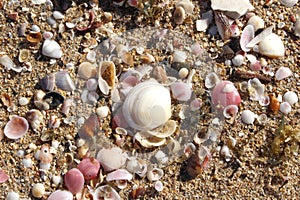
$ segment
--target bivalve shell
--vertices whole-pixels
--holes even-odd
[[[113,171],[113,170],[121,168],[126,162],[127,158],[127,154],[122,152],[122,149],[121,149],[117,147],[114,147],[110,149],[106,149],[104,148],[99,151],[97,155],[97,160],[100,162],[103,167],[105,171]]]
[[[292,75],[292,70],[291,72],[290,68],[286,67],[281,67],[276,71],[275,76],[276,80],[282,80]]]
[[[285,53],[285,48],[283,43],[280,37],[274,33],[272,33],[266,37],[259,43],[258,48],[260,54],[273,58],[283,57]]]
[[[285,114],[286,114],[286,115],[292,111],[291,105],[287,102],[282,102],[280,105],[280,111]]]
[[[254,27],[254,31],[258,31],[256,30],[264,28],[264,20],[260,17],[256,15],[255,15],[251,17],[250,17],[247,23],[247,25],[252,25]]]
[[[31,43],[33,45],[35,45],[39,43],[42,39],[42,34],[39,32],[31,31],[26,37],[27,41]]]
[[[256,117],[256,113],[255,115],[252,111],[248,110],[244,110],[243,112],[242,110],[241,116],[242,122],[246,124],[253,124]]]
[[[59,44],[55,41],[50,39],[46,39],[43,44],[42,49],[42,54],[45,56],[52,58],[61,58],[63,54],[63,53]]]
[[[17,116],[13,116],[10,120],[6,125],[4,129],[4,132],[5,136],[11,139],[18,139],[24,136],[28,130],[29,126],[28,122],[25,118]]]
[[[79,169],[75,168],[74,168],[70,170],[65,174],[64,179],[65,184],[69,191],[73,194],[75,194],[79,192],[83,189],[84,183],[84,177],[82,173]]]
[[[109,61],[104,61],[100,63],[98,70],[98,82],[99,88],[102,93],[106,95],[108,95],[110,89],[114,89],[115,88],[116,78],[116,68],[113,62]]]
[[[84,176],[85,180],[90,180],[96,178],[98,174],[100,168],[100,164],[99,161],[93,158],[85,158],[78,164],[77,168],[81,171]]]
[[[45,196],[45,186],[41,183],[37,183],[33,185],[32,190],[32,192],[31,190],[33,196],[36,198],[42,198],[43,196],[44,194]]]
[[[164,175],[164,171],[162,169],[158,168],[154,168],[150,170],[147,172],[147,177],[149,181],[157,181]]]
[[[186,12],[182,6],[177,6],[179,7],[176,7],[173,15],[174,21],[175,23],[179,25],[183,23],[186,17]]]
[[[296,93],[292,91],[289,91],[285,93],[283,97],[283,99],[284,101],[290,103],[288,104],[292,105],[298,102],[298,97]]]
[[[73,200],[73,194],[71,192],[63,190],[58,190],[54,192],[53,192],[48,198],[47,200]]]
[[[88,80],[87,79],[91,78],[96,77],[97,72],[96,65],[89,62],[84,62],[80,64],[78,70],[78,74],[80,78],[84,79]]]
[[[10,192],[9,192],[6,198],[6,200],[19,200],[19,196],[20,198],[19,194],[13,191],[12,191]]]
[[[287,7],[292,7],[297,4],[298,0],[280,0],[281,4],[282,4]]]

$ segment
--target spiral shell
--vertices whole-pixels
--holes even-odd
[[[127,96],[122,107],[123,114],[125,119],[130,127],[137,130],[146,131],[151,130],[166,123],[171,116],[171,98],[169,90],[164,87],[160,84],[154,81],[145,81],[133,87]]]

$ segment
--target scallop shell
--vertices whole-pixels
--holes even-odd
[[[298,0],[280,0],[281,4],[282,4],[287,7],[292,7],[297,4]]]
[[[110,89],[114,89],[115,88],[116,78],[116,69],[114,63],[110,61],[104,61],[100,63],[98,70],[98,84],[100,89],[103,94],[108,95]]]
[[[171,99],[169,90],[158,83],[153,81],[146,81],[136,85],[136,86],[131,89],[129,93],[126,97],[122,107],[123,114],[126,121],[131,128],[138,130],[146,131],[151,130],[164,124],[168,121],[171,116]]]
[[[24,136],[28,130],[29,126],[28,122],[25,118],[17,116],[13,116],[10,120],[5,126],[4,131],[5,136],[11,139],[18,139]]]
[[[274,33],[272,33],[266,37],[259,43],[258,48],[260,54],[273,58],[283,57],[285,53],[285,48],[283,43],[280,37]]]

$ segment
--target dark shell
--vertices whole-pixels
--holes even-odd
[[[41,87],[43,90],[52,91],[54,90],[55,84],[55,75],[53,74],[49,74],[51,75],[48,75],[41,79],[40,82]]]
[[[57,92],[48,92],[43,98],[44,101],[48,103],[49,103],[50,109],[55,109],[61,104],[64,102],[64,97],[60,94]]]
[[[94,136],[99,132],[100,125],[98,117],[96,114],[91,114],[91,116],[87,119],[86,119],[84,123],[79,130],[78,133],[81,138],[87,140],[87,141],[91,141]]]

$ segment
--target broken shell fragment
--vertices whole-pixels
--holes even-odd
[[[164,187],[163,188],[163,183],[160,181],[156,181],[154,185],[155,190],[159,192],[161,192],[162,191]]]
[[[161,137],[163,138],[156,137],[151,134],[150,134],[147,132],[137,132],[134,137],[134,139],[140,143],[143,147],[149,148],[161,146],[165,144],[166,140],[166,138]]]
[[[260,54],[273,58],[283,57],[285,53],[285,48],[283,43],[280,37],[274,33],[272,33],[266,37],[259,43],[258,48]]]
[[[31,109],[33,110],[29,110],[26,114],[26,117],[31,126],[31,127],[33,130],[37,130],[42,122],[43,120],[43,115],[40,111],[36,109]]]
[[[258,31],[256,30],[264,28],[264,20],[260,17],[256,15],[255,15],[251,17],[250,17],[247,23],[247,25],[252,25],[254,27],[254,31]]]
[[[73,194],[71,192],[63,190],[56,190],[55,192],[51,193],[51,194],[48,198],[47,200],[57,200],[59,199],[64,200],[73,200]]]
[[[254,8],[249,1],[250,0],[241,0],[237,2],[238,1],[232,0],[211,0],[211,6],[213,10],[224,11],[230,18],[235,19],[239,18],[247,12],[254,9]]]
[[[55,74],[49,74],[51,75],[47,75],[40,80],[40,84],[42,89],[48,91],[53,91],[55,86]]]
[[[298,97],[296,93],[292,91],[289,91],[285,93],[283,97],[283,99],[284,101],[290,103],[288,104],[292,105],[298,102]]]
[[[9,56],[5,55],[4,55],[0,53],[0,64],[4,66],[6,68],[4,69],[11,70],[12,70],[16,72],[21,72],[23,68],[22,67],[18,67]]]
[[[279,0],[281,3],[282,4],[287,7],[292,7],[297,4],[298,0]]]
[[[109,173],[106,177],[106,181],[110,181],[123,180],[131,180],[133,177],[131,173],[130,173],[125,169],[118,169],[114,171]]]
[[[79,192],[83,189],[84,183],[84,177],[82,173],[79,169],[75,168],[73,168],[66,173],[64,177],[64,182],[69,191],[73,194],[75,194]]]
[[[291,72],[290,68],[286,67],[281,67],[276,71],[275,76],[276,80],[282,80],[292,75],[292,70]]]
[[[238,112],[238,106],[234,105],[229,105],[225,107],[223,111],[223,116],[226,118],[230,118],[236,116],[236,115]]]
[[[76,89],[75,85],[70,76],[68,72],[66,71],[60,71],[55,73],[55,82],[57,87],[63,90],[68,91],[74,91]]]
[[[27,41],[31,43],[33,45],[35,45],[39,43],[42,39],[42,34],[39,32],[31,31],[26,37]]]
[[[13,116],[10,120],[5,126],[4,131],[5,136],[11,139],[18,139],[22,137],[27,133],[29,126],[28,122],[25,118],[17,116]]]
[[[50,39],[46,39],[43,44],[42,49],[42,54],[45,56],[52,58],[61,58],[63,54],[63,53],[59,44],[55,41]]]
[[[252,48],[248,48],[247,45],[254,37],[255,31],[254,26],[250,24],[251,25],[248,25],[243,29],[241,37],[240,42],[241,49],[245,52],[249,52],[251,49]]]
[[[107,200],[111,199],[116,200],[121,200],[121,198],[115,189],[108,185],[103,185],[105,186],[101,186],[96,189],[93,194],[93,199],[103,199]]]
[[[295,23],[294,32],[295,35],[299,37],[300,37],[300,18],[298,18]]]
[[[175,82],[170,86],[172,93],[173,98],[180,101],[188,101],[191,97],[192,93],[192,89],[189,85],[188,83],[180,82]]]
[[[241,118],[243,123],[248,124],[253,124],[256,117],[256,113],[255,115],[252,111],[248,110],[243,110],[241,114]]]
[[[6,182],[9,178],[9,177],[1,168],[0,171],[0,183],[2,183]]]
[[[114,63],[110,61],[105,61],[101,62],[99,67],[98,70],[98,85],[100,90],[103,94],[108,95],[109,91],[115,88],[116,76],[116,69]]]
[[[147,177],[149,181],[157,181],[164,175],[164,171],[162,169],[158,168],[154,168],[150,170],[147,172]]]
[[[176,7],[173,15],[174,21],[175,23],[179,25],[183,23],[186,17],[186,13],[183,7],[179,6],[177,7]]]
[[[97,155],[97,159],[101,164],[103,166],[104,170],[108,172],[117,169],[121,168],[125,163],[127,159],[127,155],[124,151],[124,153],[121,151],[123,150],[118,147],[114,147],[110,149],[106,149],[104,148],[99,151]]]
[[[132,88],[126,97],[122,107],[123,116],[130,127],[137,130],[151,130],[163,124],[168,121],[171,116],[171,99],[169,90],[158,83],[153,81],[145,81],[138,84]],[[161,98],[156,98],[159,96]]]
[[[84,62],[80,64],[78,68],[78,73],[79,77],[86,80],[91,78],[96,77],[97,72],[96,65],[89,62]]]
[[[100,164],[99,161],[93,158],[85,158],[78,164],[77,168],[81,171],[84,176],[85,180],[90,180],[96,178],[98,174],[100,168]]]
[[[286,114],[286,115],[292,111],[291,105],[287,102],[282,102],[280,105],[280,109],[279,109],[282,113]]]
[[[33,196],[33,197],[38,198],[42,198],[45,193],[45,186],[41,183],[37,183],[33,185],[31,192]]]
[[[205,79],[205,87],[209,89],[214,88],[216,84],[217,84],[221,81],[220,80],[216,73],[214,72],[212,72],[208,74]]]

